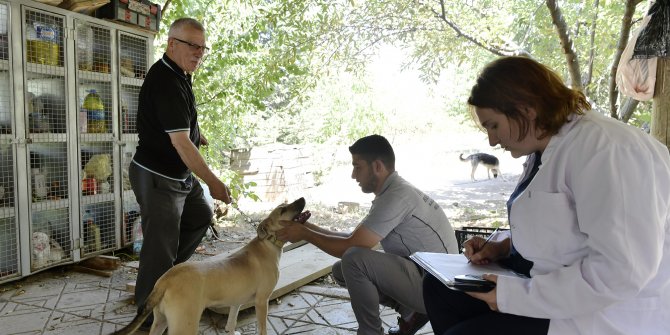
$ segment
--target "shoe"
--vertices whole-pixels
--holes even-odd
[[[393,327],[388,330],[388,335],[413,335],[425,325],[429,320],[428,316],[423,314],[418,313],[414,312],[409,321],[405,321],[402,317],[398,317],[398,325]]]
[[[139,331],[148,332],[150,331],[152,323],[143,322],[138,329]]]
[[[140,326],[138,329],[138,330],[146,332],[149,332],[153,323],[153,317],[151,314]]]

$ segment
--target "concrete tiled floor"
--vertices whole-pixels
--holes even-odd
[[[135,307],[132,303],[132,294],[125,291],[125,285],[135,277],[122,268],[114,272],[113,277],[104,277],[57,269],[37,274],[16,282],[0,285],[0,333],[4,335],[17,334],[109,334],[127,324],[135,316]],[[268,319],[268,330],[271,335],[288,334],[317,334],[321,335],[340,334],[355,334],[357,324],[349,303],[347,291],[341,288],[326,287],[322,285],[307,285],[277,300],[271,301]],[[226,316],[205,310],[200,322],[200,334],[225,334]],[[241,312],[238,318],[237,331],[243,335],[255,334],[256,323],[253,308]],[[382,314],[385,330],[395,324],[397,314],[389,309],[383,309]],[[418,334],[431,334],[430,325],[426,325]]]

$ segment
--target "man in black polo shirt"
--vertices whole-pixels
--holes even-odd
[[[199,145],[206,145],[207,141],[200,132],[197,119],[196,103],[191,84],[191,75],[197,68],[206,51],[204,27],[197,21],[187,17],[175,21],[169,29],[167,50],[161,59],[150,68],[140,92],[137,125],[139,136],[139,144],[129,169],[130,181],[140,207],[144,240],[140,254],[139,272],[136,284],[135,298],[139,313],[143,309],[147,298],[158,278],[176,264],[188,260],[202,239],[211,221],[213,213],[204,196],[204,192],[194,174],[207,184],[213,198],[230,203],[229,188],[213,174],[198,150]],[[151,325],[151,319],[144,323]]]

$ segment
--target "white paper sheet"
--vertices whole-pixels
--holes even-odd
[[[472,275],[493,274],[501,276],[510,276],[519,277],[521,276],[511,270],[502,267],[496,263],[485,265],[477,265],[469,263],[466,257],[462,254],[430,253],[432,252],[417,252],[409,256],[411,259],[446,285],[450,287],[455,275],[474,274]]]

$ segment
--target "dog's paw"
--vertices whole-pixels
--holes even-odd
[[[302,223],[305,223],[311,216],[311,212],[309,211],[304,211],[296,216],[294,219],[294,221]]]

